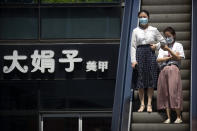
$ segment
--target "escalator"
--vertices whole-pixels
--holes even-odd
[[[190,131],[191,129],[190,125],[192,125],[191,122],[194,110],[194,106],[190,109],[191,98],[190,91],[196,89],[193,89],[195,83],[192,79],[195,73],[192,73],[191,70],[195,72],[195,68],[192,68],[195,63],[195,52],[191,53],[191,49],[195,47],[194,44],[195,40],[193,36],[191,42],[191,30],[195,20],[194,15],[192,20],[192,9],[194,9],[193,3],[195,2],[191,0],[125,0],[124,17],[123,17],[121,37],[119,53],[118,65],[115,90],[113,110],[112,123],[112,131],[177,131]],[[160,32],[168,26],[172,26],[176,31],[176,41],[180,42],[183,45],[186,58],[181,62],[181,74],[183,89],[183,110],[182,114],[183,124],[163,124],[163,121],[167,118],[166,113],[161,111],[157,112],[156,105],[157,92],[155,89],[154,93],[152,105],[153,105],[153,112],[151,113],[144,112],[138,113],[137,110],[140,104],[137,90],[133,90],[131,82],[132,78],[132,71],[130,57],[130,46],[132,30],[136,27],[138,23],[137,14],[140,9],[144,9],[150,11],[150,25],[157,27]],[[176,119],[176,115],[175,112],[172,112],[172,121]],[[193,21],[193,24],[190,22]]]
[[[158,112],[156,108],[156,104],[157,90],[154,91],[153,102],[153,112],[151,113],[144,112],[140,113],[136,112],[140,104],[138,96],[138,92],[136,89],[134,92],[132,111],[131,130],[134,131],[190,131],[190,113],[189,115],[190,109],[190,79],[191,57],[190,53],[191,45],[191,40],[190,36],[191,32],[191,18],[192,0],[141,0],[141,9],[149,10],[150,14],[150,25],[157,27],[161,33],[165,27],[172,26],[176,31],[177,41],[183,44],[185,54],[186,58],[182,60],[181,67],[181,74],[183,89],[183,110],[182,114],[183,124],[163,124],[163,122],[167,117],[164,112]],[[175,112],[172,112],[172,117],[175,121],[176,117]]]

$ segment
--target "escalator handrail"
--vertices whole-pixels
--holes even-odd
[[[118,64],[116,82],[114,100],[113,110],[112,121],[112,126],[111,130],[114,131],[124,131],[128,130],[129,126],[129,114],[130,102],[132,102],[133,95],[133,90],[131,90],[131,86],[132,72],[130,54],[130,44],[132,31],[137,25],[138,21],[138,17],[137,15],[139,10],[140,0],[125,0],[125,6],[123,18],[122,27],[121,38],[119,52]]]

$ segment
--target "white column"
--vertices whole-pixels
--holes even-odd
[[[82,117],[80,116],[78,120],[78,131],[82,131]]]

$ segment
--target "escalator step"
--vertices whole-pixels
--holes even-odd
[[[151,124],[139,123],[135,123],[131,125],[131,130],[134,131],[189,131],[189,124],[157,124],[159,123],[155,124],[153,123]]]
[[[181,60],[181,69],[190,69],[191,67],[191,60],[189,59],[183,59],[185,60]]]
[[[142,3],[142,5],[185,5],[186,4],[191,5],[191,0],[143,0]]]
[[[177,31],[176,34],[176,40],[190,40],[191,38],[191,33],[188,31],[180,31],[182,32]]]
[[[190,101],[183,101],[183,112],[189,112],[190,106]],[[138,100],[134,100],[133,105],[133,112],[136,112],[138,109],[140,105],[139,98]],[[158,111],[156,105],[156,100],[153,100],[152,104],[153,106],[153,111]]]
[[[189,31],[176,31],[176,39],[177,41],[186,40],[190,40],[191,35]],[[162,34],[163,36],[163,32],[159,32]]]
[[[182,80],[182,89],[185,90],[190,90],[190,80]]]
[[[182,91],[183,95],[183,100],[187,101],[190,100],[190,91],[188,90],[184,90]],[[139,100],[138,93],[138,92],[136,89],[134,92],[134,100]],[[157,91],[155,90],[154,92],[153,99],[156,99],[157,97]]]
[[[133,112],[133,117],[132,122],[135,123],[162,123],[166,118],[166,114],[164,113],[153,112],[151,113],[143,112],[139,113],[137,112]],[[187,112],[183,112],[182,115],[182,119],[184,123],[189,123],[189,113]]]
[[[177,31],[190,31],[191,27],[190,29],[191,26],[189,22],[182,22],[178,23],[179,22],[175,23],[150,23],[150,25],[154,26],[152,27],[157,27],[160,32],[161,30],[161,32],[167,27],[170,25],[172,27]]]
[[[191,48],[191,41],[187,40],[177,40],[177,42],[180,42],[183,46],[184,50],[190,50]]]
[[[177,42],[179,40],[190,40],[191,38],[190,39],[191,36],[190,31],[176,31],[176,38]],[[163,33],[163,32],[162,31],[162,33]]]
[[[151,14],[155,13],[155,14],[159,13],[163,13],[165,10],[166,15],[168,13],[190,13],[191,11],[191,5],[155,5],[157,6],[153,5],[146,5],[141,7],[143,8],[141,9],[148,10]]]
[[[162,32],[165,28],[169,26],[173,27],[176,31],[176,41],[181,43],[184,48],[185,57],[187,57],[182,61],[180,69],[182,81],[183,95],[183,107],[182,118],[184,123],[180,124],[163,124],[162,122],[166,119],[166,115],[165,111],[160,111],[158,113],[156,107],[157,103],[156,99],[157,95],[157,91],[155,89],[152,103],[154,112],[148,114],[146,111],[139,113],[137,111],[140,105],[139,97],[136,89],[134,92],[134,98],[133,102],[132,111],[131,130],[134,131],[189,131],[190,127],[190,112],[189,114],[190,108],[190,89],[191,59],[191,22],[191,16],[192,16],[191,12],[192,8],[191,9],[192,1],[190,0],[142,0],[141,5],[141,9],[144,9],[150,11],[150,18],[149,22],[153,27],[157,27],[159,31],[163,34]],[[172,119],[176,119],[176,113],[172,110]],[[145,103],[147,103],[147,97],[145,97]]]
[[[181,70],[180,73],[181,71],[181,76],[182,80],[190,79],[190,72],[192,71],[185,69],[187,70]]]
[[[179,22],[190,22],[191,18],[191,14],[187,13],[183,14],[150,14],[150,23],[157,23],[155,22],[160,23],[171,23],[176,22],[174,23]]]

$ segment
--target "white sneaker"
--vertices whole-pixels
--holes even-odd
[[[174,122],[174,123],[179,124],[183,122],[180,118],[177,118]]]
[[[172,122],[170,121],[172,120],[168,119],[163,122],[163,123],[168,124]]]

